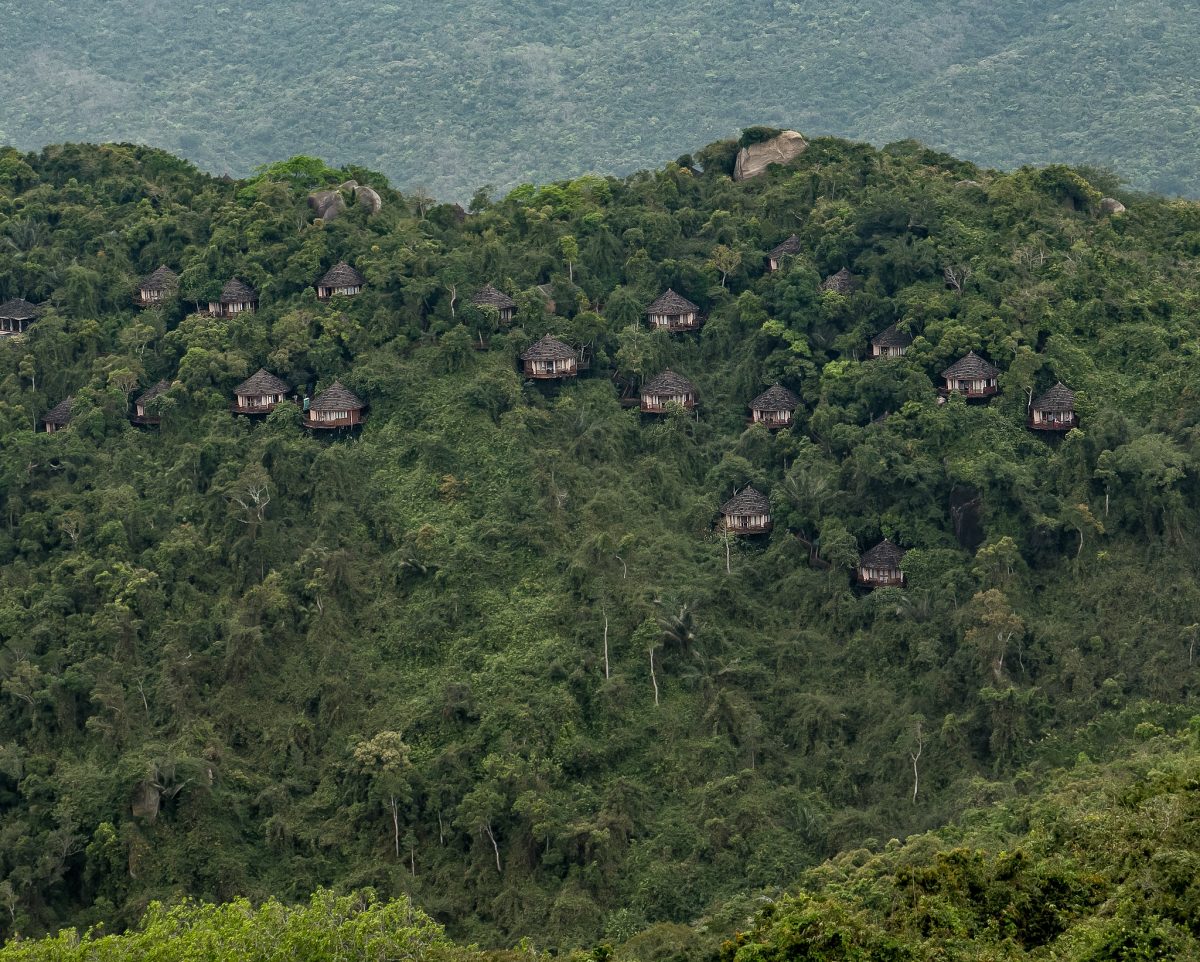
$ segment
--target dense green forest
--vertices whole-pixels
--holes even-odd
[[[297,157],[243,181],[213,178],[166,154],[138,147],[61,147],[0,154],[0,293],[42,305],[27,334],[0,342],[0,936],[103,923],[111,931],[134,924],[154,899],[305,903],[320,886],[407,897],[458,940],[564,949],[626,940],[705,917],[742,919],[828,857],[943,825],[967,810],[1047,785],[1085,749],[1099,759],[1130,734],[1121,717],[1176,730],[1196,693],[1199,204],[1121,193],[1127,212],[1109,216],[1099,201],[1115,184],[1062,166],[996,174],[905,141],[883,149],[819,137],[793,165],[739,185],[728,177],[739,142],[720,141],[655,171],[521,188],[497,202],[477,193],[468,212],[393,191],[380,175]],[[290,402],[258,422],[229,414],[232,388],[261,366],[311,393],[339,380],[369,404],[366,425],[350,436],[313,437]],[[699,386],[700,408],[651,419],[619,403],[632,386],[670,367]],[[937,373],[972,349],[1000,367],[1000,394],[986,403],[938,402]],[[590,359],[581,377],[554,387],[521,379],[517,353],[550,332]],[[713,527],[719,505],[748,482],[769,495],[776,528],[768,537],[727,541]],[[1026,429],[1027,399],[1061,380],[1076,391],[1081,427],[1053,438]],[[906,589],[852,589],[856,557],[885,535],[905,548]],[[693,299],[707,317],[698,335],[649,331],[642,311],[668,286]],[[351,178],[376,187],[384,205],[314,222],[306,196]],[[777,433],[746,425],[748,400],[778,380],[801,398],[795,425]],[[234,274],[259,291],[259,310],[230,319],[199,312]],[[163,263],[179,273],[178,295],[147,311],[132,305],[138,280]],[[320,303],[312,285],[339,260],[366,275],[364,293]],[[914,339],[904,358],[865,360],[868,339],[895,322]],[[519,313],[507,328],[470,299],[487,282],[514,296]],[[158,429],[130,425],[131,401],[162,378]],[[795,232],[801,252],[766,274],[764,253]],[[70,427],[48,435],[37,420],[72,395]],[[846,294],[820,284],[845,266],[856,278]]]
[[[1172,960],[1200,960],[1200,833],[1200,715],[1175,737],[1140,712],[1118,714],[1104,728],[1119,744],[1115,759],[1097,765],[1084,753],[1039,792],[974,811],[953,828],[849,851],[804,874],[794,894],[760,901],[756,918],[711,918],[690,927],[660,923],[614,945],[608,942],[567,954],[570,962],[712,959],[716,962],[858,962],[940,960]],[[451,943],[444,931],[403,897],[384,903],[371,891],[341,896],[322,890],[305,904],[285,906],[272,899],[257,907],[242,899],[220,906],[186,903],[170,907],[155,902],[134,930],[121,934],[67,930],[45,939],[11,943],[0,951],[0,962],[247,962],[414,959],[448,962],[507,962],[555,958],[525,939],[512,951],[484,951]]]
[[[146,142],[186,156],[218,174],[247,175],[255,166],[300,152],[379,169],[402,189],[424,189],[440,199],[462,199],[483,182],[506,188],[591,172],[623,174],[756,123],[797,124],[803,131],[884,142],[909,138],[1000,168],[1055,161],[1109,166],[1141,189],[1200,196],[1194,106],[1200,31],[1192,5],[1181,0],[1059,0],[822,0],[646,0],[574,5],[557,0],[445,0],[436,4],[374,0],[329,0],[318,7],[281,0],[230,0],[206,5],[176,0],[47,0],[33,18],[17,0],[0,0],[6,28],[0,39],[0,141],[28,149],[69,140]]]

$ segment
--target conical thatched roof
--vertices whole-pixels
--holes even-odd
[[[37,306],[21,298],[13,298],[0,305],[0,319],[19,321],[30,321],[36,319],[39,310]]]
[[[477,292],[472,299],[473,304],[480,307],[490,307],[500,310],[515,308],[516,304],[515,300],[489,283]]]
[[[335,381],[327,390],[317,395],[310,404],[310,411],[326,411],[324,412],[359,410],[365,408],[365,404],[359,398],[346,388],[339,381]]]
[[[768,497],[751,486],[747,486],[735,495],[720,508],[720,513],[727,516],[770,514],[770,503]]]
[[[784,241],[770,251],[768,256],[773,260],[777,260],[783,256],[797,254],[801,251],[802,247],[801,243],[797,235],[792,234]]]
[[[171,386],[171,382],[164,379],[155,384],[137,398],[136,403],[141,405],[145,405],[167,391]]]
[[[750,407],[754,410],[777,411],[794,411],[799,404],[799,399],[793,392],[779,384],[776,384],[752,400]]]
[[[44,423],[60,427],[67,425],[70,421],[74,398],[69,396],[54,407],[43,416],[42,420]]]
[[[520,356],[521,360],[568,360],[576,358],[576,352],[569,346],[563,342],[549,335],[545,335],[526,349]]]
[[[972,351],[942,372],[942,377],[949,379],[990,379],[998,376],[999,370]]]
[[[280,394],[286,394],[290,387],[287,383],[264,369],[260,368],[257,372],[236,387],[233,392],[237,395],[258,396]]]
[[[883,541],[860,556],[859,566],[867,568],[884,569],[898,569],[906,551],[885,538]]]
[[[163,292],[173,290],[177,287],[179,279],[177,274],[169,268],[164,265],[159,267],[141,281],[138,286],[140,290]]]
[[[235,277],[227,281],[222,290],[220,298],[220,304],[251,303],[258,299],[254,289]]]
[[[913,340],[912,336],[899,330],[894,323],[872,339],[870,344],[882,348],[906,348],[911,345]]]
[[[833,291],[842,294],[849,294],[853,292],[854,280],[853,276],[847,268],[844,267],[836,273],[827,277],[821,282],[820,289],[824,291]]]
[[[1074,412],[1075,393],[1060,382],[1055,385],[1035,400],[1032,405],[1034,409],[1045,412],[1060,413]]]
[[[681,315],[698,312],[698,306],[669,288],[645,310],[647,314],[676,315]]]
[[[677,395],[696,394],[695,386],[685,378],[669,370],[665,370],[642,386],[640,393],[644,396]]]
[[[353,267],[344,262],[339,262],[327,272],[319,281],[317,286],[333,288],[360,287],[365,284],[365,278]]]

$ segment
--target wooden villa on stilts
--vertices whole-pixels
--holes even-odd
[[[516,312],[516,304],[515,300],[489,283],[477,292],[472,299],[472,304],[478,308],[496,310],[501,324],[508,324],[512,322]]]
[[[679,405],[686,410],[693,410],[697,402],[697,392],[695,386],[685,378],[669,370],[665,370],[641,387],[640,396],[640,409],[642,413],[653,414],[667,413],[672,405]]]
[[[651,327],[672,332],[682,332],[698,330],[703,320],[697,305],[672,290],[668,289],[645,310]]]
[[[913,340],[909,334],[900,331],[894,323],[872,339],[870,343],[870,355],[871,359],[900,357],[905,355]]]
[[[162,419],[156,399],[171,387],[171,382],[162,380],[136,398],[132,423],[139,426],[151,427],[160,425]]]
[[[720,508],[722,530],[734,535],[750,535],[768,533],[772,527],[769,498],[751,486],[747,486],[735,495]]]
[[[549,335],[545,335],[521,353],[520,358],[522,372],[526,378],[544,380],[574,377],[578,375],[579,360],[575,351],[565,343]]]
[[[53,433],[68,426],[70,422],[74,398],[69,396],[44,415],[42,421],[45,433]]]
[[[141,307],[153,307],[173,296],[178,288],[179,279],[176,273],[164,265],[159,267],[139,283],[136,298],[136,304]]]
[[[0,336],[11,336],[25,333],[29,325],[37,319],[39,312],[39,307],[21,298],[14,298],[0,305]]]
[[[340,262],[332,268],[317,282],[316,289],[318,300],[327,301],[335,295],[346,296],[353,296],[360,293],[365,285],[365,279],[355,268],[344,262]]]
[[[799,405],[799,398],[790,390],[777,383],[750,402],[751,424],[761,424],[771,430],[787,427],[792,424],[794,412]]]
[[[219,300],[209,303],[209,314],[220,317],[232,317],[242,313],[252,312],[256,309],[258,302],[258,296],[255,290],[234,276],[223,287]]]
[[[972,351],[941,373],[945,382],[944,393],[961,395],[969,399],[987,398],[998,393],[998,369]]]
[[[327,430],[356,427],[362,423],[366,404],[339,382],[335,381],[328,389],[314,397],[304,413],[304,427],[314,430]]]
[[[250,416],[259,416],[269,414],[280,403],[284,401],[290,388],[287,383],[264,369],[259,369],[256,373],[236,387],[234,391],[235,399],[231,407],[232,413]]]
[[[905,578],[900,566],[906,551],[885,538],[882,542],[860,556],[856,571],[857,584],[870,588],[883,587],[904,587]]]
[[[775,272],[779,270],[785,256],[794,256],[800,253],[803,247],[797,235],[793,234],[768,253],[768,272]]]
[[[1028,423],[1028,427],[1034,430],[1049,431],[1067,431],[1078,426],[1078,418],[1075,412],[1075,393],[1060,382],[1039,397],[1031,402]]]

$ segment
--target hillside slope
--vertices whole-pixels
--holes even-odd
[[[1124,216],[1102,214],[1099,187],[1066,167],[998,175],[906,143],[885,151],[821,138],[791,167],[739,186],[726,177],[737,143],[702,148],[703,175],[679,167],[523,189],[468,216],[398,195],[376,174],[293,159],[246,183],[211,179],[173,157],[144,149],[67,147],[0,157],[0,294],[44,305],[25,336],[0,342],[0,928],[30,934],[65,923],[129,925],[155,897],[305,899],[317,885],[406,893],[458,936],[500,943],[526,933],[557,947],[624,938],[654,921],[685,922],[732,898],[789,883],[803,867],[866,840],[926,829],[1065,761],[1059,734],[1146,698],[1179,707],[1196,691],[1199,207],[1129,194]],[[229,415],[232,388],[261,366],[311,393],[340,380],[370,405],[356,435],[314,438],[290,402],[259,422]],[[579,379],[557,386],[522,381],[516,355],[551,332],[591,361]],[[938,402],[938,373],[972,349],[998,364],[1000,394],[986,403]],[[718,506],[748,483],[769,494],[775,526],[770,536],[726,542],[713,527]],[[667,368],[696,383],[699,411],[644,418],[619,397]],[[850,587],[857,554],[885,536],[904,547],[908,587],[866,593]],[[1026,429],[1026,400],[1061,380],[1076,391],[1081,427],[1056,439]],[[384,209],[313,223],[305,196],[351,177],[379,188]],[[647,330],[643,309],[669,286],[693,299],[707,319],[698,335]],[[748,401],[777,380],[799,395],[796,424],[775,434],[746,424]],[[258,289],[258,312],[222,319],[199,312],[234,274]],[[179,296],[143,312],[130,303],[137,281],[163,263],[180,273]],[[318,303],[312,285],[342,259],[366,275],[363,294]],[[904,358],[864,361],[868,339],[895,322],[914,339]],[[486,282],[513,294],[519,312],[511,328],[469,302]],[[163,378],[158,430],[130,426],[131,400]],[[76,399],[67,430],[36,433],[37,419],[69,395]],[[801,252],[768,275],[763,255],[794,231]],[[844,295],[820,284],[845,265],[856,278]]]
[[[1190,6],[1177,0],[1138,0],[1118,5],[1092,0],[1059,3],[916,0],[850,2],[703,0],[682,5],[661,0],[582,5],[543,0],[498,5],[484,0],[447,0],[443,3],[331,0],[315,10],[302,4],[235,0],[215,5],[166,0],[151,7],[138,0],[48,0],[42,17],[27,17],[17,0],[2,0],[7,28],[0,40],[0,140],[26,149],[66,140],[138,142],[178,151],[217,173],[246,174],[257,165],[299,152],[380,169],[404,189],[424,188],[440,198],[464,198],[484,182],[503,188],[588,172],[625,173],[755,123],[798,124],[801,131],[883,141],[914,138],[988,165],[1062,161],[1110,166],[1141,188],[1194,195],[1200,192],[1193,98],[1200,36]]]

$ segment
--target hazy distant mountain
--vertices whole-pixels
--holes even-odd
[[[757,122],[882,141],[912,137],[985,163],[1004,166],[1059,160],[1112,166],[1140,188],[1200,193],[1195,90],[1200,27],[1182,0],[1037,2],[1033,0],[795,0],[614,0],[596,5],[555,0],[440,0],[332,0],[316,5],[279,0],[236,0],[207,4],[168,0],[45,0],[36,17],[14,0],[2,0],[0,140],[28,148],[65,140],[135,140],[178,150],[210,169],[240,174],[267,160],[303,151],[383,170],[401,187],[420,186],[444,197],[488,181],[499,187],[585,172],[626,172]]]

